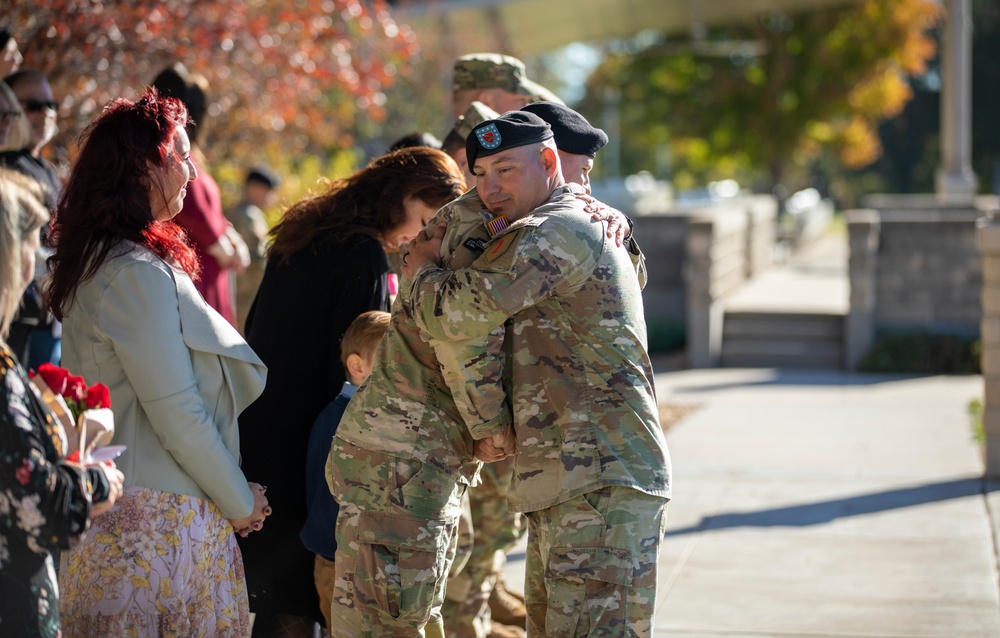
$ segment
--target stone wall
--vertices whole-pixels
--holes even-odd
[[[777,206],[773,196],[746,196],[709,204],[678,204],[645,211],[634,217],[636,237],[646,257],[648,280],[643,295],[651,349],[668,341],[673,346],[686,338],[689,358],[697,365],[715,365],[706,361],[717,361],[722,318],[720,301],[753,275],[771,266],[774,252]]]
[[[1000,221],[992,216],[978,220],[978,245],[981,252],[983,277],[981,338],[982,342],[982,370],[984,385],[983,425],[985,437],[985,474],[993,478],[1000,478]]]
[[[683,213],[665,212],[657,215],[637,216],[634,220],[634,233],[646,258],[647,284],[643,293],[645,313],[651,348],[663,347],[662,344],[682,340],[685,332],[686,304],[683,277],[683,266],[686,253],[686,241],[689,216]]]
[[[777,206],[775,200],[768,196],[750,196],[738,200],[696,210],[688,223],[684,271],[688,365],[693,368],[717,366],[721,350],[723,311],[723,301],[753,275],[770,266],[774,247]]]
[[[851,251],[850,262],[851,301],[845,361],[853,369],[871,347],[879,334],[891,332],[919,332],[931,334],[950,334],[971,338],[979,337],[981,318],[980,290],[982,283],[982,265],[976,242],[976,221],[992,203],[991,197],[964,204],[942,204],[930,196],[877,196],[866,199],[869,209],[847,212]]]

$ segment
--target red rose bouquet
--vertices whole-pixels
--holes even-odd
[[[115,430],[108,387],[99,383],[88,387],[82,377],[72,375],[68,370],[46,363],[39,366],[37,373],[33,370],[28,373],[45,402],[62,428],[66,443],[65,450],[71,459],[87,462],[95,448],[109,444]]]

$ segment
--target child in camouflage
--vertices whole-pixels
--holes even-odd
[[[312,427],[308,444],[306,466],[306,489],[308,513],[307,520],[300,533],[300,537],[306,548],[316,554],[314,576],[321,607],[328,629],[330,625],[330,611],[334,587],[336,542],[334,531],[339,507],[326,483],[325,468],[332,440],[346,407],[357,389],[371,373],[378,343],[389,327],[390,314],[382,311],[368,311],[355,318],[344,335],[341,344],[341,359],[345,369],[347,379],[338,395],[318,416]]]

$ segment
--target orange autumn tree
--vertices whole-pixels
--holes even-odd
[[[258,157],[265,146],[285,156],[299,156],[353,143],[347,132],[356,117],[384,118],[385,88],[392,84],[398,70],[417,49],[414,36],[405,26],[396,24],[383,0],[244,0],[227,2],[214,0],[165,0],[158,2],[135,2],[131,0],[29,0],[15,3],[5,11],[4,22],[11,28],[25,58],[23,67],[39,70],[49,78],[60,104],[61,137],[54,146],[70,147],[81,130],[103,105],[116,96],[134,97],[164,67],[178,60],[209,79],[210,87],[209,121],[204,145],[210,157],[239,158],[250,154]]]
[[[702,46],[662,41],[637,51],[611,55],[589,80],[588,99],[595,102],[611,87],[620,93],[624,170],[631,172],[651,168],[669,147],[675,177],[685,187],[719,177],[767,175],[772,184],[781,183],[791,168],[805,167],[824,150],[834,152],[844,168],[853,169],[871,164],[881,153],[876,127],[878,123],[899,113],[912,96],[908,78],[922,73],[937,49],[930,31],[942,15],[941,5],[933,0],[865,0],[857,4],[794,15],[770,12],[749,23],[709,31]]]

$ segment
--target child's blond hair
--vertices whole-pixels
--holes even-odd
[[[356,318],[345,332],[341,342],[341,360],[346,369],[348,356],[355,353],[368,361],[372,358],[379,342],[388,329],[391,315],[387,312],[375,310],[363,313]]]

